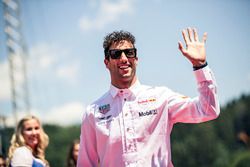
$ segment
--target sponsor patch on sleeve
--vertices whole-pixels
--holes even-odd
[[[105,114],[110,111],[110,104],[104,104],[106,105],[99,106],[99,111],[100,113]]]

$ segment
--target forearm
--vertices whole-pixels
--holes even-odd
[[[199,93],[199,97],[198,104],[202,112],[204,112],[204,114],[209,115],[213,118],[215,118],[219,115],[220,111],[219,102],[217,91],[217,84],[213,73],[211,69],[207,66],[194,72],[195,74],[198,86]]]
[[[198,97],[192,98],[180,95],[176,93],[174,93],[170,96],[168,100],[169,110],[170,116],[173,123],[179,122],[188,123],[198,123],[208,121],[214,119],[219,115],[220,111],[217,93],[217,87],[215,79],[213,74],[210,68],[208,67],[204,67],[204,68],[194,71],[194,72],[197,82],[198,87],[199,95]]]

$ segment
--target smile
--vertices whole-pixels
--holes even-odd
[[[126,69],[130,67],[130,65],[121,65],[120,64],[119,69]]]

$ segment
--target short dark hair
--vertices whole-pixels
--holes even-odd
[[[132,43],[134,47],[135,43],[135,38],[130,32],[122,30],[119,31],[114,31],[106,35],[104,38],[103,46],[104,50],[105,58],[108,58],[108,51],[110,47],[113,43],[119,42],[123,40],[126,40]]]

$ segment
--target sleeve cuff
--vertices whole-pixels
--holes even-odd
[[[193,70],[195,71],[203,68],[207,66],[208,64],[209,63],[205,62],[206,63],[200,66],[193,66]]]
[[[213,74],[211,70],[208,66],[208,65],[200,69],[194,71],[195,76],[198,83],[205,81],[212,81],[213,79]]]

